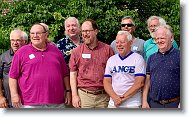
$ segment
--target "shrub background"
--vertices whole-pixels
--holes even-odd
[[[15,0],[11,3],[3,2],[5,0],[0,0],[0,49],[6,50],[10,47],[9,36],[11,30],[18,27],[22,29],[28,33],[32,25],[37,22],[43,22],[49,25],[50,31],[49,39],[55,42],[64,36],[64,21],[68,16],[73,16],[79,19],[80,23],[87,18],[94,19],[97,23],[99,27],[100,31],[98,35],[98,39],[108,44],[110,44],[115,38],[117,31],[120,30],[120,24],[121,18],[128,15],[133,17],[135,21],[137,28],[135,34],[138,37],[147,40],[150,36],[148,31],[146,22],[150,15],[157,15],[163,17],[167,22],[171,26],[172,26],[176,41],[179,45],[180,35],[180,0]],[[4,13],[8,8],[6,15],[2,13]]]

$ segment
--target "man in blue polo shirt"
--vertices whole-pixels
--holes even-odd
[[[146,75],[146,79],[145,84],[143,91],[143,102],[142,107],[145,108],[178,108],[178,106],[180,102],[180,51],[172,46],[173,36],[172,31],[170,26],[166,25],[163,26],[158,26],[154,34],[155,40],[155,41],[159,49],[158,52],[155,53],[150,56],[147,63]],[[148,94],[149,93],[150,100],[148,104],[147,100]]]

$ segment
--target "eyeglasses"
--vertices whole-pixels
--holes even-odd
[[[151,28],[155,28],[159,26],[157,25],[151,25],[147,27]]]
[[[45,32],[30,32],[30,35],[34,35],[37,34],[35,35],[40,36],[44,33],[47,33]]]
[[[90,33],[91,31],[95,31],[93,29],[91,30],[83,30],[80,32],[84,33],[87,32],[85,33]]]
[[[13,43],[17,42],[15,43],[20,43],[24,40],[16,39],[10,39],[11,42]]]
[[[127,25],[127,27],[131,27],[135,25],[132,24],[121,24],[121,27],[125,27]]]
[[[154,38],[154,41],[157,42],[159,40],[165,40],[166,38],[161,37],[159,38]]]

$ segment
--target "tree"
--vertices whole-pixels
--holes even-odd
[[[147,29],[146,21],[150,15],[157,15],[162,17],[172,26],[175,35],[175,39],[179,42],[180,31],[180,7],[179,0],[124,0],[120,1],[112,0],[55,0],[16,0],[11,4],[4,2],[0,1],[0,11],[2,12],[8,8],[6,15],[0,14],[0,48],[8,49],[10,44],[9,43],[9,37],[10,31],[17,27],[19,27],[25,31],[29,34],[29,31],[32,25],[37,22],[43,22],[49,25],[50,31],[49,39],[55,42],[64,36],[64,29],[63,25],[65,19],[70,16],[73,16],[79,19],[80,23],[87,18],[95,19],[100,29],[100,32],[98,36],[99,40],[100,40],[109,44],[114,40],[117,32],[120,28],[120,22],[122,17],[129,15],[133,17],[135,21],[137,28],[135,34],[137,36],[144,39],[148,39],[150,35]]]

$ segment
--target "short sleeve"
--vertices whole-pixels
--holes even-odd
[[[142,56],[138,56],[140,57],[137,59],[136,58],[135,72],[135,76],[140,76],[138,75],[143,76],[146,74],[146,65],[145,61]]]
[[[15,53],[14,57],[13,57],[10,69],[9,73],[9,77],[12,78],[17,79],[19,77],[21,69],[20,71],[21,66],[20,68],[21,64],[21,61],[19,56],[18,53],[19,52]]]
[[[78,71],[77,62],[77,58],[76,60],[77,56],[76,53],[76,49],[74,48],[71,55],[69,62],[69,66],[70,72],[77,71]]]
[[[111,59],[109,58],[106,65],[105,70],[104,77],[112,77],[112,73],[110,65],[111,65]]]
[[[150,75],[150,68],[151,56],[150,56],[147,62],[146,73],[146,74]]]

